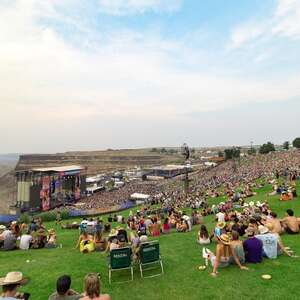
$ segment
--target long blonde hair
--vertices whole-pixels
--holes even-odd
[[[90,273],[86,275],[84,281],[84,289],[87,295],[92,299],[95,297],[99,297],[100,295],[100,279],[97,273]]]

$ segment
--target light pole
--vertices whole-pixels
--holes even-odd
[[[184,143],[181,148],[181,154],[182,154],[184,158],[185,168],[185,176],[183,180],[184,184],[184,191],[186,196],[188,195],[189,185],[189,180],[188,173],[187,162],[190,157],[190,150],[187,144],[185,143]]]

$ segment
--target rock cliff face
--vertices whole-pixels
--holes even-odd
[[[81,165],[88,168],[88,174],[93,174],[101,172],[108,172],[118,170],[123,170],[137,166],[144,167],[168,163],[176,160],[176,156],[169,156],[152,153],[148,150],[113,150],[109,151],[78,152],[71,152],[52,154],[39,154],[21,155],[15,170],[25,170],[38,167],[45,167],[65,165]]]

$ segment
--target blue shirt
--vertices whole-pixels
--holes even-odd
[[[250,238],[244,241],[243,245],[245,253],[245,256],[246,262],[253,263],[260,263],[262,260],[263,249],[263,245],[262,241],[255,237],[251,238]]]

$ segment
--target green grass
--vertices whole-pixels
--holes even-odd
[[[72,278],[72,287],[76,290],[82,291],[83,279],[88,272],[100,272],[102,280],[102,292],[111,294],[113,299],[203,299],[207,298],[218,299],[300,299],[300,293],[299,286],[300,260],[282,256],[275,260],[264,260],[262,264],[254,265],[248,264],[250,271],[241,271],[235,265],[221,270],[217,278],[213,278],[209,275],[211,268],[204,271],[199,271],[198,266],[204,264],[201,254],[201,248],[196,242],[196,235],[199,227],[195,225],[191,233],[172,233],[168,235],[159,237],[165,272],[163,276],[141,280],[137,265],[134,270],[134,281],[127,283],[114,283],[110,286],[108,282],[108,276],[105,253],[93,253],[84,255],[74,248],[78,235],[78,231],[57,229],[58,237],[58,243],[64,244],[62,249],[46,249],[0,253],[0,275],[4,276],[8,271],[19,270],[30,278],[30,282],[24,289],[32,294],[32,300],[46,300],[55,289],[56,279],[63,274],[69,274]],[[283,203],[278,201],[278,196],[269,197],[270,185],[258,190],[258,195],[248,199],[262,201],[267,198],[272,208],[282,217],[287,208],[291,208],[300,216],[300,199]],[[300,236],[292,236],[284,235],[283,240],[286,246],[290,246],[296,253],[300,255]],[[206,226],[211,230],[214,224],[212,216],[204,218]],[[272,274],[272,280],[264,282],[261,278],[261,274]],[[122,279],[125,274],[113,273],[114,279]],[[211,204],[223,201],[222,196],[217,199],[210,199]],[[55,227],[54,223],[46,223],[47,228]],[[128,216],[128,211],[124,211],[124,215]],[[214,250],[214,244],[209,247]],[[25,262],[30,259],[30,263]]]

